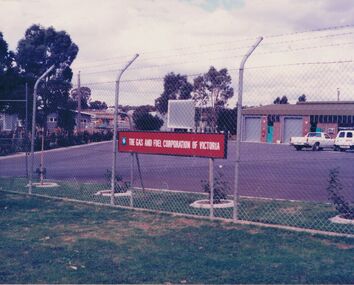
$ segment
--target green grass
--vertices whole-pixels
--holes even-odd
[[[345,225],[332,223],[328,219],[337,215],[333,206],[327,203],[305,202],[298,202],[241,198],[239,212],[239,218],[242,220],[272,224],[335,232],[341,233],[354,234],[354,225]],[[143,191],[139,189],[133,189],[133,206],[137,208],[200,216],[209,216],[209,210],[205,209],[196,209],[189,206],[194,201],[208,198],[202,193],[191,193],[160,191]],[[73,180],[71,181],[59,182],[60,187],[52,188],[33,188],[33,193],[55,197],[74,199],[105,204],[110,204],[110,197],[103,197],[94,195],[97,191],[110,188],[106,185],[97,183],[87,184]],[[27,182],[25,179],[17,178],[0,178],[0,189],[7,190],[17,191],[25,193],[29,190],[25,186]],[[226,209],[215,209],[215,216],[227,219],[232,219],[232,208]],[[128,207],[131,203],[128,197],[120,197],[115,199],[115,204]]]
[[[352,284],[354,280],[354,239],[314,235],[267,228],[262,228],[163,215],[119,209],[91,206],[20,195],[0,193],[0,283],[188,283],[333,283]]]

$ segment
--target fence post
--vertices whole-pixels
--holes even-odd
[[[210,199],[210,218],[213,218],[214,216],[214,160],[213,158],[209,158],[209,183]]]
[[[29,194],[32,194],[32,182],[33,178],[34,160],[34,139],[35,135],[36,107],[37,92],[38,86],[41,80],[42,80],[53,70],[55,66],[53,65],[45,71],[37,80],[35,83],[34,87],[33,100],[32,121],[31,141],[31,166],[29,176]]]
[[[25,151],[25,160],[26,176],[27,180],[29,178],[28,169],[28,153],[29,155],[28,148],[28,111],[28,84],[26,81],[25,86],[25,95],[26,99],[25,116],[25,139],[24,143]]]
[[[244,66],[247,60],[263,39],[263,37],[259,37],[256,42],[249,50],[245,55],[242,60],[239,69],[239,81],[238,90],[237,113],[237,123],[236,146],[236,156],[234,184],[234,191],[233,200],[234,198],[233,220],[238,220],[239,216],[238,214],[239,198],[239,177],[240,157],[240,153],[242,125],[242,107],[243,85],[243,78]]]
[[[78,86],[77,89],[77,93],[78,111],[76,121],[77,119],[77,130],[76,130],[78,134],[81,132],[81,85],[80,70],[78,73],[77,82]]]
[[[115,179],[116,169],[117,145],[117,134],[118,112],[119,90],[119,86],[120,80],[122,75],[127,69],[136,59],[139,55],[137,53],[126,65],[118,74],[116,82],[115,97],[114,121],[113,132],[113,141],[112,145],[113,149],[112,172],[111,179],[111,195],[110,204],[114,206],[114,199]]]

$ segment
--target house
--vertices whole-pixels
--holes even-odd
[[[0,113],[0,131],[14,131],[16,130],[20,123],[18,117],[18,115],[16,114]]]
[[[291,136],[302,136],[311,131],[322,131],[327,133],[334,138],[340,128],[350,128],[354,129],[354,101],[311,101],[309,102],[299,102],[295,104],[275,104],[245,109],[242,112],[242,140],[252,142],[283,143],[289,143]]]
[[[87,112],[91,115],[92,119],[92,128],[96,131],[113,130],[114,122],[114,113],[106,110],[88,110]],[[131,121],[129,116],[124,113],[119,112],[118,117],[118,130],[127,130],[131,129]]]
[[[47,115],[47,128],[49,133],[50,133],[54,132],[58,127],[58,123],[60,111],[54,112],[53,112]],[[81,124],[80,126],[82,131],[89,130],[91,127],[91,114],[86,112],[80,112],[80,118]],[[70,110],[70,111],[74,113],[75,126],[75,130],[77,130],[78,122],[78,111]]]

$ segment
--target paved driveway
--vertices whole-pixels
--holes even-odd
[[[313,152],[309,151],[296,151],[288,145],[276,145],[252,143],[242,143],[241,150],[240,191],[241,195],[274,198],[301,200],[326,201],[327,197],[326,189],[328,176],[330,168],[339,167],[341,180],[344,187],[343,193],[354,202],[354,153],[346,153],[330,151]],[[102,181],[106,170],[111,168],[112,158],[112,149],[111,142],[50,151],[45,154],[45,165],[47,169],[48,178],[69,180],[74,179],[87,182]],[[145,187],[190,191],[201,191],[200,180],[208,178],[208,159],[200,158],[148,155],[139,155]],[[0,176],[23,176],[25,172],[25,160],[23,156],[4,159],[0,159]],[[231,141],[228,145],[228,158],[224,160],[215,160],[216,172],[220,170],[232,187],[234,182],[235,143]],[[118,171],[124,178],[129,179],[130,175],[130,154],[119,154],[117,159]],[[36,153],[35,167],[39,166],[39,155]],[[135,171],[135,186],[139,185],[137,171]]]

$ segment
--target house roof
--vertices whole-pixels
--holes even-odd
[[[354,116],[354,101],[313,101],[311,102],[303,102],[295,104],[275,104],[249,108],[243,110],[242,113],[244,115],[349,115]]]

